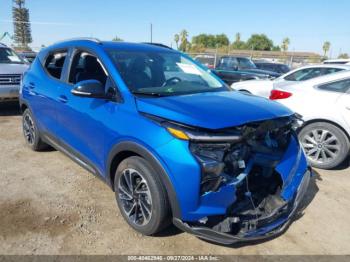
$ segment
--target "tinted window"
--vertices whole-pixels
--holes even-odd
[[[11,64],[15,64],[24,63],[23,59],[20,58],[12,49],[8,48],[0,48],[0,63]]]
[[[330,83],[325,84],[318,86],[319,89],[336,92],[340,92],[343,93],[347,92],[350,88],[350,79],[347,79],[343,80]]]
[[[321,75],[321,69],[323,68],[305,68],[307,69],[302,69],[295,72],[285,77],[284,79],[290,81],[303,81],[317,77]]]
[[[230,57],[223,57],[222,59],[221,57],[219,64],[218,63],[218,68],[219,68],[226,69],[224,68],[230,69],[236,67],[238,67],[238,62],[236,58]]]
[[[82,51],[75,54],[73,60],[69,77],[69,82],[74,84],[81,81],[88,80],[96,80],[100,81],[104,86],[107,79],[107,75],[105,71],[102,66],[101,62],[93,55]]]
[[[252,69],[256,68],[255,64],[249,59],[247,58],[237,58],[239,65],[240,68],[247,69]]]
[[[173,95],[193,93],[228,90],[227,88],[207,71],[198,66],[185,56],[180,53],[174,52],[165,52],[151,51],[147,52],[141,51],[121,51],[111,49],[109,53],[124,82],[134,94],[143,95]]]
[[[67,51],[59,51],[53,53],[48,56],[45,63],[45,67],[48,73],[53,77],[59,79],[61,78],[62,71],[67,54]]]
[[[340,71],[344,70],[343,69],[337,68],[324,68],[322,74],[324,75],[334,73]]]

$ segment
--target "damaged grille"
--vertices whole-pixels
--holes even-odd
[[[281,175],[274,170],[282,158],[290,142],[296,120],[292,117],[286,117],[271,120],[253,123],[238,127],[219,131],[215,136],[228,136],[232,135],[237,139],[227,142],[215,142],[209,141],[191,142],[190,149],[200,164],[202,169],[202,178],[200,188],[201,195],[217,191],[224,185],[230,184],[235,186],[235,202],[229,207],[225,216],[215,216],[207,218],[204,223],[209,227],[216,231],[234,234],[244,234],[270,223],[278,218],[287,214],[290,209],[290,203],[285,202],[280,195],[283,183]],[[199,224],[204,221],[198,221]]]
[[[223,184],[239,176],[253,158],[255,163],[272,169],[276,166],[289,144],[292,131],[293,120],[291,117],[283,118],[249,124],[235,128],[222,130],[216,133],[224,137],[234,135],[237,139],[234,141],[226,142],[191,142],[190,147],[191,151],[196,157],[202,168],[201,194],[211,191],[216,191]]]

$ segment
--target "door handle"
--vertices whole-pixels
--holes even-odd
[[[62,96],[59,96],[58,100],[63,103],[67,103],[68,99],[65,95],[60,95]]]
[[[349,110],[350,110],[350,106],[346,106],[346,109]]]

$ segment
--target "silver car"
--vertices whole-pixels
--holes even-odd
[[[0,102],[7,100],[17,100],[19,95],[19,89],[22,75],[28,68],[28,64],[26,64],[24,60],[19,57],[12,49],[3,44],[0,44]]]

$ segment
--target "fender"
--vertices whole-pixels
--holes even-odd
[[[171,207],[173,217],[180,218],[181,216],[181,211],[174,188],[165,169],[163,167],[161,163],[148,149],[141,145],[137,143],[129,141],[126,141],[119,143],[112,148],[108,156],[106,168],[106,181],[112,188],[114,191],[113,185],[114,181],[112,181],[112,176],[111,172],[112,162],[115,156],[124,151],[132,152],[142,157],[148,161],[152,166],[154,168],[166,189],[168,197]]]

